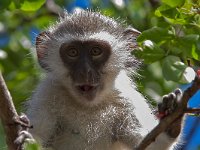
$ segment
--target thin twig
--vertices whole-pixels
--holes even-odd
[[[46,8],[51,12],[62,17],[64,16],[64,10],[58,5],[53,1],[55,0],[46,0]]]
[[[20,150],[23,148],[15,143],[14,144],[14,140],[17,138],[19,129],[19,125],[17,125],[15,121],[16,119],[14,118],[18,118],[18,115],[15,108],[13,103],[12,98],[8,90],[4,80],[0,71],[0,117],[5,131],[6,137],[6,142],[9,150]]]
[[[199,114],[200,114],[200,108],[187,108],[184,112],[186,113]]]
[[[173,113],[166,117],[162,119],[158,125],[148,134],[146,136],[137,147],[136,150],[143,150],[150,144],[155,141],[156,137],[161,133],[165,131],[170,125],[171,124],[177,119],[181,117],[182,117],[182,115],[188,111],[192,111],[191,109],[187,109],[187,104],[189,100],[200,88],[200,77],[196,77],[194,81],[193,82],[192,86],[190,87],[184,92],[178,107]],[[194,111],[197,111],[197,109],[194,109]]]

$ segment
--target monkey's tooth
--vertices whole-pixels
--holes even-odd
[[[82,91],[87,92],[93,89],[95,87],[88,85],[81,85],[83,86],[79,86],[79,89]]]

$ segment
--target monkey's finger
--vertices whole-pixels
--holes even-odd
[[[32,135],[27,131],[21,131],[18,136],[14,142],[15,143],[18,145],[21,145],[25,143],[25,142],[34,143],[36,142]]]

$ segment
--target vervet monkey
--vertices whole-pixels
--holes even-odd
[[[146,127],[152,128],[158,123],[147,104],[145,99],[136,89],[133,83],[131,83],[128,70],[132,67],[132,72],[136,72],[138,62],[130,53],[136,45],[136,39],[140,32],[131,27],[127,27],[121,23],[103,15],[98,12],[86,11],[82,11],[71,14],[66,13],[65,17],[61,18],[57,23],[38,35],[36,39],[36,50],[39,63],[44,70],[46,74],[45,78],[41,81],[28,103],[27,112],[28,117],[33,125],[33,129],[30,131],[34,137],[40,141],[44,149],[63,150],[130,150],[135,148],[142,139],[146,132],[150,132]],[[162,149],[168,149],[180,133],[181,121],[176,121],[176,129],[172,128],[161,134],[147,149],[157,150]],[[162,109],[168,109],[166,104],[159,107]]]

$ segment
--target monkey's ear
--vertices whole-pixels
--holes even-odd
[[[129,27],[130,28],[126,28],[123,33],[125,36],[131,36],[138,37],[141,33],[141,32],[133,28]]]
[[[141,32],[135,29],[130,27],[131,28],[126,28],[123,33],[124,38],[125,38],[128,43],[128,47],[132,49],[136,48],[137,46],[136,40],[137,38],[141,33]]]
[[[44,31],[45,32],[41,32],[36,38],[36,42],[35,44],[36,46],[36,50],[38,61],[41,67],[47,70],[48,66],[45,62],[45,59],[48,54],[48,51],[47,40],[50,39],[50,32]]]
[[[44,31],[40,33],[36,38],[36,44],[35,42],[36,46],[36,50],[38,58],[39,59],[43,59],[47,53],[47,47],[46,42],[47,40],[50,36],[50,32]]]

